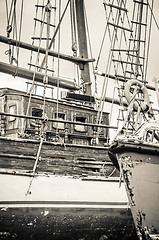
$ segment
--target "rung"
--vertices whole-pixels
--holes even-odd
[[[130,74],[134,74],[134,72],[126,70],[125,72]]]
[[[109,25],[122,29],[127,31],[134,32],[132,30],[118,25],[108,22]]]
[[[133,65],[142,66],[142,64],[130,62],[118,60],[119,59],[113,59],[113,61],[121,63],[124,63]]]
[[[129,77],[120,75],[116,75],[117,78],[130,79],[132,78]]]
[[[51,40],[51,38],[47,39],[49,38],[45,38],[35,37],[30,38],[33,40]]]
[[[123,121],[123,119],[119,118],[116,119],[119,121]]]
[[[132,39],[128,39],[131,41],[141,42],[145,42],[145,40]]]
[[[43,5],[35,5],[35,7],[38,7],[41,8],[39,7],[44,8],[47,6]],[[56,7],[52,7],[52,9],[56,9]]]
[[[34,18],[34,20],[39,22],[42,23],[47,24],[52,27],[54,27],[56,26],[52,24],[48,24],[48,23],[36,18]]]
[[[130,52],[138,52],[138,50],[133,50],[121,49],[111,49],[111,51],[117,51]]]
[[[126,70],[125,72],[131,74],[136,74],[134,72]],[[141,76],[141,74],[138,74],[138,76]]]
[[[45,87],[44,86],[44,84],[42,84],[35,82],[35,86]],[[48,88],[54,90],[54,87],[52,87],[48,85],[45,86]],[[32,85],[32,82],[25,82],[26,84],[31,85]]]
[[[110,7],[118,9],[123,11],[127,12],[129,11],[125,8],[122,8],[118,6],[112,4],[102,3]]]
[[[134,21],[131,21],[132,23],[141,25],[146,26],[147,26],[147,24]]]
[[[28,63],[29,66],[36,67],[36,68],[45,70],[45,68],[42,68],[36,65]],[[50,69],[48,69],[46,70],[53,73],[54,71]]]
[[[135,58],[146,59],[143,57],[139,56],[127,53],[128,56],[137,57]]]
[[[141,2],[136,0],[133,0],[133,2],[145,5],[148,5],[148,3]]]

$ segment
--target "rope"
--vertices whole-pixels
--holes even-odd
[[[95,68],[97,71],[98,67],[98,66],[101,55],[104,43],[107,30],[108,26],[108,24],[106,24],[105,30],[103,36],[101,45],[98,56]],[[110,16],[111,12],[109,12],[108,21],[110,18]],[[105,5],[104,6],[104,7],[106,11]],[[104,1],[105,4],[106,4],[105,0]],[[112,2],[113,5],[114,0]]]
[[[106,94],[108,83],[108,77],[105,75],[102,91],[100,102],[100,106],[98,111],[96,123],[99,123],[100,125],[102,118],[102,114],[104,107],[104,98]],[[114,48],[115,43],[116,39],[116,31],[114,27],[113,31],[111,43],[110,49],[108,57],[108,61],[106,67],[106,71],[105,71],[109,76],[111,65],[111,61],[113,54],[111,50],[113,48]],[[115,23],[118,24],[119,20],[119,16],[121,15],[116,15]],[[107,22],[108,22],[107,17],[107,12],[105,7],[106,17]],[[110,36],[110,30],[108,26],[109,34]]]
[[[58,41],[58,56],[57,63],[58,61],[57,68],[57,106],[56,110],[57,114],[56,116],[58,120],[59,112],[59,82],[60,66],[60,40],[61,36],[60,35],[61,25],[59,25]],[[61,0],[59,2],[59,23],[61,20]],[[58,135],[58,126],[56,129],[56,138]]]
[[[76,31],[75,16],[74,5],[74,1],[70,1],[70,9],[71,25],[71,30],[72,46],[72,50],[74,54],[72,55],[76,56],[77,54],[77,38]]]
[[[47,11],[47,36],[46,47],[45,64],[45,73],[44,82],[44,89],[43,96],[44,100],[43,109],[43,117],[45,118],[43,123],[44,125],[46,124],[47,116],[45,114],[45,110],[46,94],[46,85],[48,81],[47,78],[47,72],[48,56],[49,37],[50,29],[49,25],[50,23],[50,15],[51,9],[50,11],[48,4],[45,9],[44,16],[44,20],[45,18],[45,14]],[[41,139],[40,138],[40,143],[37,154],[35,164],[34,162],[33,173],[33,177],[31,178],[29,186],[27,191],[26,196],[31,193],[30,191],[33,180],[33,179],[35,175],[36,170],[40,155],[42,147],[42,146],[44,139],[44,132],[42,132]],[[40,37],[40,41],[41,43],[42,30],[43,30],[44,22],[41,31]],[[31,94],[30,92],[30,96],[29,100],[30,100],[28,105],[28,109],[27,109],[28,111],[31,99]],[[39,47],[40,49],[40,45],[39,43]],[[48,3],[49,5],[49,0]],[[35,75],[34,76],[35,78]],[[34,82],[34,79],[33,80]]]
[[[116,35],[116,39],[118,43],[119,41],[119,45],[118,48],[121,49],[122,39],[123,34],[124,36],[125,42],[127,45],[127,41],[125,32],[124,28],[121,32],[120,40],[119,38],[118,40],[117,33],[117,29],[115,29]],[[124,10],[123,18],[122,18],[120,9],[118,12],[119,16],[120,21],[121,19],[122,27],[123,27],[124,23],[125,15],[126,17],[126,13]],[[119,63],[116,64],[116,66],[114,61],[114,67],[115,75],[116,77],[118,73]],[[114,102],[115,101],[112,101],[110,115],[110,122],[112,118],[112,117]],[[122,2],[121,0],[121,4],[118,0],[118,6],[121,7],[123,2],[123,4],[126,9],[126,5],[123,0]],[[122,58],[121,53],[119,50],[118,56],[118,60],[122,61]],[[124,73],[124,66],[122,62],[121,61],[121,65],[123,73]],[[113,100],[115,96],[115,88],[114,86],[113,93]],[[119,83],[117,77],[116,78],[116,82],[118,85],[118,90],[119,88]],[[114,58],[114,56],[112,53],[112,58]],[[113,13],[112,14],[113,16]]]
[[[154,0],[153,0],[152,7],[150,5],[148,1],[148,5],[150,9],[151,13],[156,25],[156,26],[159,31],[159,25],[157,21],[153,12],[153,8]]]
[[[55,0],[54,6],[55,8],[54,9],[53,22],[54,26],[56,26],[56,13],[57,5],[57,1]],[[54,70],[54,61],[55,63],[54,58],[54,56],[52,59],[52,70]],[[52,48],[54,51],[55,47],[55,40],[52,45]],[[54,27],[53,36],[55,33],[55,29]],[[54,75],[54,71],[52,73],[52,77]],[[52,92],[52,96],[53,98],[53,94]],[[53,93],[53,90],[52,91]]]
[[[102,89],[101,97],[99,103],[99,107],[96,120],[96,124],[98,124],[102,110],[102,103],[104,95],[104,90],[105,88],[107,83],[106,82],[106,78],[105,76],[104,81]],[[108,60],[110,59],[111,50],[111,46],[110,49],[108,58]],[[106,14],[106,20],[108,23],[108,19]],[[106,71],[107,70],[108,66],[108,63],[109,61],[107,63]],[[106,8],[105,8],[105,12],[106,12]],[[104,72],[108,73],[107,72],[107,71]],[[112,41],[111,44],[112,46]],[[105,7],[105,4],[104,6]]]
[[[155,0],[152,0],[152,7],[150,7],[149,3],[148,6],[149,6],[151,13],[150,24],[149,35],[148,39],[148,43],[147,46],[148,44],[147,55],[145,65],[145,75],[144,79],[146,79],[148,64],[149,57],[150,43],[151,34],[152,26],[152,17],[154,17],[153,13],[154,1]],[[159,26],[158,29],[159,31]]]
[[[40,33],[40,37],[38,49],[37,55],[36,62],[34,70],[32,84],[30,88],[29,96],[29,100],[26,113],[26,117],[27,115],[28,117],[29,111],[31,100],[32,94],[34,86],[35,78],[36,71],[36,67],[38,63],[40,51],[41,40],[43,31],[44,24],[45,23],[43,23],[41,27]],[[43,22],[44,22],[45,16],[45,11],[43,14]]]
[[[68,0],[68,1],[62,15],[60,19],[59,18],[59,22],[57,26],[53,36],[49,45],[49,48],[50,50],[55,40],[56,35],[59,29],[64,16],[66,12],[68,6],[70,2],[70,0]],[[41,64],[41,68],[42,68],[45,62],[45,56]]]
[[[22,25],[23,15],[24,1],[25,0],[22,0],[21,7],[20,21],[19,34],[19,41],[20,43],[22,29]],[[18,44],[17,55],[17,61],[19,58],[19,49],[20,49]]]
[[[144,44],[143,59],[143,68],[142,77],[144,83],[146,81],[145,66],[145,61],[146,51],[146,47],[147,33],[147,27],[145,29],[145,33],[144,40],[145,40]],[[147,4],[146,13],[146,23],[145,21],[146,26],[147,26],[148,20],[148,6]],[[148,44],[148,49],[149,47],[149,42]]]
[[[33,56],[33,52],[31,49],[30,62],[29,68],[31,71],[31,67]],[[35,36],[36,28],[37,24],[37,21],[34,21],[34,25],[33,36],[34,38]],[[36,6],[37,4],[36,9],[35,17],[37,18],[38,10],[39,0],[37,0]],[[32,47],[34,45],[34,41],[35,41],[33,37],[32,41]],[[43,12],[43,7],[42,10]],[[42,18],[42,14],[41,17]],[[40,20],[42,21],[42,19]]]
[[[133,30],[133,22],[135,14],[135,7],[136,5],[134,1],[133,11],[132,16],[132,21],[130,25],[128,14],[126,13],[128,24],[130,29]],[[129,55],[128,53],[126,61],[128,61],[130,58],[130,62],[132,60],[133,63],[133,61],[130,56]],[[126,73],[128,66],[128,64],[126,64],[125,69],[124,77],[126,77]],[[132,49],[131,48],[131,42],[129,39],[128,50]],[[133,65],[131,65],[131,70],[133,73],[134,74],[135,73],[133,67]],[[130,38],[133,38],[133,34],[132,31],[130,34]],[[134,51],[136,49],[134,44],[133,49]]]
[[[28,189],[26,193],[26,197],[28,194],[31,194],[31,191],[30,191],[34,177],[35,177],[37,165],[38,163],[41,151],[43,142],[44,141],[43,137],[41,137],[40,142],[40,143],[37,154],[33,169],[33,175],[30,181]]]
[[[21,38],[22,24],[23,16],[23,12],[24,0],[22,0],[21,7],[20,19],[19,32],[19,39],[17,36],[17,27],[16,30],[16,46],[17,58],[15,62],[16,62],[17,66],[16,65],[16,70],[14,74],[14,78],[17,74],[19,62],[19,53],[20,47],[18,43],[17,42],[17,37],[19,42],[20,42]],[[15,14],[16,16],[16,13]]]
[[[46,36],[47,34],[46,38],[47,37],[46,43],[46,47],[45,62],[45,74],[43,82],[44,84],[43,99],[44,99],[43,110],[43,116],[44,116],[46,100],[46,85],[48,82],[47,70],[48,64],[48,54],[49,48],[48,50],[49,44],[50,28],[50,20],[51,8],[49,8],[49,6],[50,2],[48,0],[48,3],[46,7],[44,7],[48,9],[46,9],[47,15],[47,31]]]
[[[7,20],[7,37],[10,37],[10,33],[12,32],[12,28],[13,16],[10,24],[11,14],[12,14],[14,5],[13,4],[15,3],[14,0],[12,0],[10,7],[10,11],[9,12],[8,5],[8,1],[6,0],[6,6]],[[11,49],[14,47],[11,48],[10,44],[9,46],[9,50],[8,50],[4,53],[9,56],[9,61],[11,64],[12,59],[11,55],[12,51]]]
[[[73,56],[77,56],[77,40],[76,27],[75,14],[75,10],[74,1],[71,0],[70,3],[70,9],[71,25],[71,32],[72,46]],[[76,84],[76,80],[75,73],[77,70],[78,81],[78,85],[79,83],[79,79],[78,68],[77,64],[74,63],[74,81]]]

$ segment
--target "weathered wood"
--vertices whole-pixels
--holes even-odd
[[[94,147],[73,145],[69,144],[64,147],[63,145],[54,143],[44,142],[41,149],[40,158],[38,162],[37,168],[36,172],[41,174],[44,173],[48,173],[60,175],[82,176],[83,174],[86,176],[103,176],[111,174],[114,168],[108,157],[108,152],[107,148],[101,147]],[[35,163],[36,157],[38,151],[39,145],[39,141],[23,140],[19,139],[15,140],[0,138],[0,146],[1,150],[0,157],[0,169],[15,169],[18,171],[25,171],[27,172],[32,170]]]
[[[77,28],[78,36],[79,48],[80,56],[83,58],[88,58],[87,40],[86,33],[85,19],[84,12],[84,4],[83,0],[76,0],[75,3],[76,16]],[[80,68],[81,72],[81,77],[85,84],[85,94],[90,95],[91,95],[91,84],[89,66],[87,62],[85,65]]]

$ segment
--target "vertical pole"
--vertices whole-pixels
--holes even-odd
[[[75,0],[76,17],[77,29],[78,35],[79,49],[80,57],[87,58],[88,58],[87,40],[86,31],[85,21],[84,10],[84,1],[82,0]],[[89,95],[93,94],[91,92],[91,85],[90,76],[89,65],[90,64],[86,63],[82,65],[80,65],[81,75],[81,77],[83,80],[85,84],[85,89],[84,93]]]

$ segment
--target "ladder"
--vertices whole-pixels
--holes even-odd
[[[149,36],[147,32],[147,27],[149,26],[147,14],[148,14],[148,1],[146,0],[137,1],[135,0],[133,2],[133,13],[131,21],[128,16],[129,8],[127,1],[111,0],[113,1],[104,1],[104,6],[106,14],[107,26],[109,33],[110,40],[111,44],[111,59],[113,67],[110,67],[110,69],[114,68],[115,76],[117,81],[121,78],[125,79],[125,82],[130,79],[134,78],[146,84],[146,59],[147,58],[146,51],[146,46]],[[118,123],[124,120],[124,111],[128,109],[125,108],[120,108],[119,110]],[[122,84],[120,94],[118,93],[120,100],[125,98],[124,89],[124,83]],[[129,123],[130,121],[130,127],[133,127],[136,112],[130,115]],[[108,76],[112,73],[109,72],[105,72]],[[138,99],[142,100],[139,92]],[[121,106],[123,101],[121,100]]]
[[[52,0],[51,2],[48,0],[37,0],[36,4],[35,5],[35,10],[34,25],[33,36],[31,37],[32,43],[33,46],[37,46],[46,48],[50,43],[51,39],[51,38],[54,34],[56,25],[56,13],[57,5],[56,0]],[[44,55],[36,52],[31,51],[30,60],[28,64],[30,70],[36,71],[44,73],[48,72],[49,74],[53,76],[54,74],[54,57],[51,57],[47,56],[47,63],[42,66],[41,65],[44,58]],[[37,92],[37,87],[41,87],[43,86],[36,83],[35,82],[34,91],[35,95]],[[52,50],[54,50],[55,46],[55,42],[52,46]],[[27,90],[30,83],[28,81],[27,83]],[[53,87],[52,89],[52,98],[53,96]],[[47,87],[46,84],[45,87]]]

